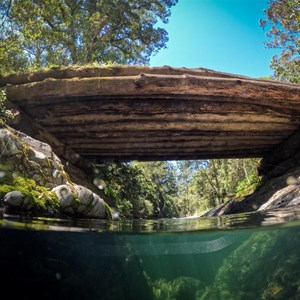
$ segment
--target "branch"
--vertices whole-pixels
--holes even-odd
[[[3,20],[0,26],[1,27],[3,27],[6,21],[6,18],[9,18],[9,14],[12,4],[12,0],[9,0],[9,1],[6,11],[3,16]]]

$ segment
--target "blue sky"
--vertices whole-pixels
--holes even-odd
[[[267,39],[266,34],[259,25],[259,19],[264,17],[263,11],[267,6],[267,0],[179,0],[178,4],[172,8],[172,14],[167,25],[162,26],[169,32],[169,40],[167,47],[151,58],[150,65],[155,66],[169,65],[175,67],[189,67],[191,68],[202,67],[225,72],[255,77],[263,77],[273,74],[269,66],[272,56],[277,52],[266,48],[263,42]]]

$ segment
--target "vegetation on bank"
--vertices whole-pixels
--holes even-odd
[[[183,216],[199,215],[214,207],[234,199],[237,201],[243,197],[251,193],[259,186],[261,178],[257,174],[257,167],[259,163],[259,159],[215,159],[213,160],[182,161],[138,162],[133,162],[113,164],[104,164],[95,166],[95,180],[108,196],[115,200],[117,209],[121,217],[134,218],[185,217]]]
[[[5,195],[10,192],[15,191],[19,191],[26,200],[26,207],[33,211],[46,211],[47,207],[58,208],[60,204],[57,197],[55,193],[44,187],[37,184],[34,179],[27,178],[20,174],[15,173],[11,174],[6,172],[4,176],[1,176],[0,181],[0,199],[4,199]]]

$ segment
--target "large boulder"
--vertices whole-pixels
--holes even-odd
[[[253,193],[240,200],[231,200],[224,204],[207,212],[202,216],[212,216],[233,214],[237,213],[257,211],[257,210],[261,211],[292,206],[300,205],[300,182],[299,178],[300,174],[300,167],[297,167],[280,176],[268,179]]]
[[[279,208],[292,206],[299,205],[300,203],[300,184],[292,184],[278,191],[265,203],[257,210],[260,211],[264,211],[266,210]]]
[[[51,190],[56,194],[61,205],[61,209],[65,214],[83,218],[100,218],[104,219],[107,214],[107,204],[97,195],[90,190],[84,187],[85,186],[75,185],[73,186],[74,190],[72,192],[71,188],[66,185],[60,185]]]
[[[7,126],[3,126],[0,130],[0,206],[4,207],[4,211],[10,212],[11,210],[26,214],[56,216],[61,214],[73,217],[98,218],[106,218],[111,216],[109,207],[99,196],[89,189],[81,185],[78,185],[71,181],[61,161],[54,153],[49,145],[34,139],[26,135]]]

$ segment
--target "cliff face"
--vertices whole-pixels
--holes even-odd
[[[26,135],[7,126],[3,126],[0,130],[0,206],[4,212],[31,215],[62,216],[96,218],[110,218],[111,214],[108,206],[98,195],[82,185],[78,185],[72,181],[66,172],[64,166],[61,161],[54,153],[49,145],[34,139]]]

